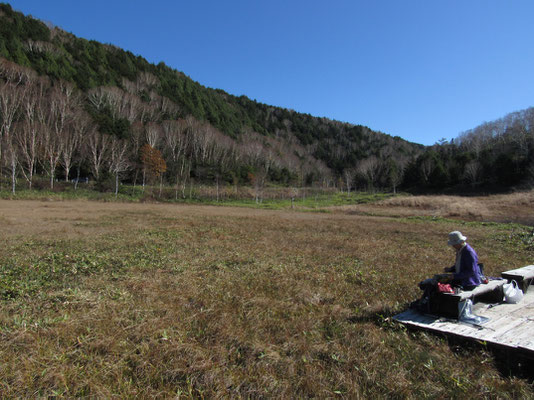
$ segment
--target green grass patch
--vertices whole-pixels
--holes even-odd
[[[75,285],[80,277],[102,272],[115,273],[123,269],[123,262],[101,253],[84,251],[78,252],[72,251],[52,251],[40,257],[32,256],[21,259],[15,256],[10,257],[2,262],[0,266],[0,298],[5,300],[31,296],[54,289]],[[37,244],[33,242],[24,246],[27,251],[35,250]]]
[[[271,193],[271,198],[257,200],[252,197],[222,197],[218,200],[211,195],[202,194],[198,188],[193,191],[194,195],[185,198],[170,196],[169,188],[166,188],[163,196],[159,196],[159,188],[150,186],[145,188],[141,186],[121,185],[117,196],[111,191],[98,191],[98,185],[87,186],[82,183],[76,190],[72,184],[58,183],[54,190],[45,189],[39,190],[18,189],[14,194],[8,190],[0,190],[0,199],[21,200],[80,200],[132,202],[150,201],[171,203],[247,207],[251,208],[275,210],[290,209],[299,209],[316,210],[329,207],[372,203],[396,196],[389,193],[352,192],[350,194],[326,190],[323,194],[319,189],[317,194],[301,195],[292,198],[287,196],[281,198]],[[273,192],[279,189],[273,187]]]
[[[143,198],[137,189],[122,187],[117,196],[113,193],[109,192],[100,192],[95,190],[80,188],[76,190],[71,187],[67,187],[56,190],[31,190],[25,189],[17,190],[14,195],[11,191],[4,190],[0,190],[0,199],[9,200],[55,200],[59,201],[68,200],[82,200],[105,201],[138,202]]]
[[[222,205],[274,210],[300,209],[317,210],[323,208],[338,206],[365,204],[376,202],[395,196],[396,195],[385,193],[354,192],[349,194],[345,193],[337,193],[313,195],[302,197],[276,199],[264,199],[260,201],[253,199],[236,199],[215,201],[211,199],[201,200],[196,201],[199,203],[213,205]]]

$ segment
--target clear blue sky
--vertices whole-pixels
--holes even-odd
[[[224,90],[235,95],[244,95],[261,102],[332,119],[358,124],[415,142],[430,145],[442,138],[451,139],[461,132],[514,111],[534,106],[534,0],[207,0],[45,0],[14,0],[9,2],[14,9],[52,23],[80,37],[116,45],[155,63],[162,61],[186,74],[203,85]]]

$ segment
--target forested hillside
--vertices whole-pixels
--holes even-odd
[[[192,180],[213,184],[227,183],[252,185],[259,189],[268,184],[300,186],[335,186],[344,190],[363,189],[395,191],[400,186],[403,190],[424,191],[500,189],[527,183],[532,175],[533,128],[531,109],[521,112],[462,134],[458,140],[439,144],[429,148],[361,126],[331,120],[259,103],[244,96],[237,97],[220,90],[207,88],[162,63],[154,66],[141,57],[113,46],[83,39],[12,10],[8,4],[0,4],[0,181],[10,181],[13,190],[24,181],[31,189],[35,176],[48,178],[51,187],[57,179],[66,181],[84,176],[95,182],[113,179],[136,184],[154,183],[174,185],[177,191]]]
[[[511,188],[530,188],[534,183],[534,108],[527,109],[511,113],[500,119],[482,124],[461,134],[450,142],[444,141],[429,148],[407,167],[403,183],[406,188],[411,188],[421,192],[449,190],[459,192],[492,192],[509,190]]]
[[[352,188],[358,176],[367,185],[388,188],[399,185],[404,165],[421,151],[422,147],[361,126],[338,122],[259,103],[244,96],[236,97],[219,90],[207,88],[162,63],[154,66],[141,57],[115,47],[79,38],[14,11],[5,3],[0,8],[0,37],[2,117],[2,148],[0,153],[4,169],[8,169],[14,182],[21,174],[31,184],[33,174],[48,174],[51,186],[56,178],[70,180],[74,164],[85,175],[97,180],[112,172],[131,182],[157,177],[169,183],[183,183],[190,178],[214,182],[219,179],[261,185],[267,182],[296,185],[345,185]],[[37,144],[28,151],[28,135]]]

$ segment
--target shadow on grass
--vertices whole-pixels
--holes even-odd
[[[409,304],[407,303],[400,309],[396,307],[394,308],[387,307],[377,311],[369,310],[361,311],[356,315],[351,316],[347,318],[347,322],[356,324],[359,323],[367,323],[371,322],[382,328],[395,329],[399,329],[399,325],[393,322],[392,317],[396,315],[404,310],[408,308]]]
[[[494,360],[494,364],[496,368],[502,376],[510,378],[517,378],[527,380],[530,384],[534,384],[534,353],[525,353],[518,349],[512,349],[504,347],[473,340],[466,340],[459,337],[444,335],[439,335],[445,337],[452,352],[460,356],[469,357],[474,354],[479,353],[484,351],[490,353]]]
[[[487,352],[491,354],[494,360],[495,366],[501,375],[505,377],[523,379],[527,380],[530,384],[534,384],[534,353],[530,352],[526,353],[516,349],[510,349],[503,346],[498,346],[475,340],[467,340],[463,338],[427,330],[423,328],[412,326],[405,326],[393,320],[393,317],[408,308],[410,304],[406,303],[403,308],[393,308],[387,307],[380,310],[361,311],[358,315],[354,315],[347,318],[347,322],[355,324],[364,323],[372,323],[381,329],[397,331],[406,329],[413,332],[425,332],[446,340],[451,352],[459,356],[468,358],[473,355],[483,352]]]

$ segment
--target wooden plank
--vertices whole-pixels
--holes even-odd
[[[519,318],[525,318],[534,317],[534,308],[532,307],[524,307],[520,308],[514,309],[509,312],[510,316],[510,317]]]
[[[501,276],[509,281],[515,280],[517,282],[518,286],[523,292],[527,292],[534,278],[534,265],[528,265],[528,266],[508,271],[502,272]]]
[[[513,340],[515,340],[518,346],[534,349],[534,344],[533,337],[532,333],[534,328],[534,323],[529,321],[525,321],[525,323],[521,326],[514,332]]]
[[[534,277],[534,265],[529,265],[524,267],[506,271],[502,272],[502,274],[523,276],[529,278],[530,278]]]
[[[490,338],[496,340],[500,340],[498,339],[506,336],[508,332],[512,331],[521,324],[522,320],[507,320],[501,319],[501,324],[497,327],[496,325],[493,332],[493,333],[489,335]]]
[[[481,341],[519,351],[530,356],[534,356],[534,293],[527,293],[519,304],[501,304],[491,307],[485,304],[477,304],[473,309],[475,315],[490,318],[488,322],[480,326],[475,326],[443,318],[423,315],[414,310],[408,310],[392,318],[403,324],[443,334],[451,335],[469,340]]]

